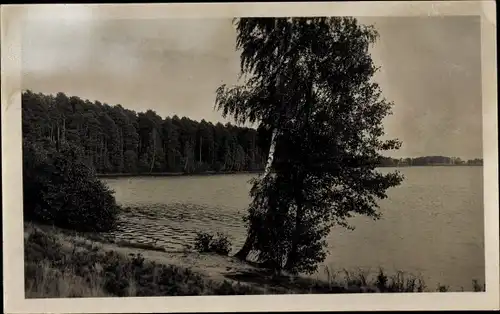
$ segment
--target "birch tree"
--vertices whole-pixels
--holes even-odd
[[[258,259],[278,271],[285,269],[291,272],[313,272],[326,255],[324,239],[333,225],[338,224],[351,228],[346,219],[357,213],[376,219],[380,217],[377,200],[386,197],[386,190],[401,183],[402,177],[399,173],[380,174],[375,168],[380,162],[382,151],[398,149],[401,143],[397,140],[380,140],[384,134],[382,121],[391,111],[392,103],[383,98],[379,86],[371,79],[378,69],[374,64],[369,52],[370,46],[379,36],[373,27],[361,25],[353,18],[332,17],[328,18],[245,18],[236,20],[237,36],[237,47],[241,52],[241,76],[245,78],[242,85],[229,88],[224,85],[217,90],[216,105],[225,116],[233,116],[238,123],[256,122],[272,132],[268,160],[263,177],[256,179],[250,192],[253,199],[247,216],[248,234],[246,242],[236,256],[245,260],[252,251],[256,251]]]

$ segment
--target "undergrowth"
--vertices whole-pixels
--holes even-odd
[[[203,253],[214,253],[227,256],[231,250],[231,243],[227,235],[222,233],[218,233],[215,235],[203,232],[198,232],[196,236],[194,246],[197,251]]]
[[[33,227],[25,228],[25,290],[27,298],[143,296],[231,295],[270,294],[341,293],[410,292],[429,292],[422,279],[400,273],[390,277],[381,270],[373,279],[361,271],[355,275],[345,271],[340,274],[332,272],[327,268],[327,280],[319,280],[311,278],[284,276],[269,276],[264,273],[255,273],[251,276],[231,277],[227,280],[217,281],[209,279],[200,274],[189,269],[176,266],[159,264],[146,259],[140,254],[123,255],[114,251],[104,251],[101,244],[92,240],[67,237],[63,240],[63,233]],[[474,291],[484,291],[484,287],[474,281]],[[437,291],[443,292],[448,291],[448,286],[438,286]]]
[[[219,283],[206,279],[190,270],[168,265],[161,265],[154,262],[145,260],[141,254],[133,254],[129,256],[124,256],[112,251],[102,252],[97,244],[90,242],[86,245],[81,244],[65,247],[59,243],[57,238],[39,229],[34,228],[28,236],[25,242],[25,285],[27,298],[52,297],[125,296],[169,296],[192,295],[216,295],[233,294],[238,295],[259,293],[258,290],[242,284],[232,284],[227,281]]]

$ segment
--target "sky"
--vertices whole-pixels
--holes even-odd
[[[235,84],[239,73],[239,55],[235,48],[236,32],[230,19],[133,19],[126,20],[92,19],[90,13],[81,8],[77,11],[41,21],[34,18],[24,24],[22,44],[22,88],[44,93],[64,92],[68,95],[115,105],[120,104],[126,108],[138,111],[153,110],[163,117],[177,115],[199,120],[228,122],[214,109],[215,91],[222,83]],[[381,37],[371,50],[374,61],[381,69],[374,79],[381,85],[384,97],[395,103],[393,114],[384,121],[387,138],[399,138],[404,143],[400,151],[388,153],[394,157],[412,157],[428,155],[458,156],[465,159],[482,157],[482,142],[480,24],[479,17],[361,17],[359,22],[374,25]]]

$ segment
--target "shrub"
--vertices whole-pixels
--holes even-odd
[[[218,162],[215,162],[213,166],[213,170],[216,172],[220,172],[221,171],[225,169],[223,169],[223,165],[222,163],[217,161]]]
[[[196,236],[195,241],[195,249],[200,252],[210,252],[210,245],[213,239],[213,235],[207,233],[203,233],[199,232]]]
[[[437,291],[440,292],[447,292],[449,291],[449,287],[445,285],[438,284],[438,285]]]
[[[63,260],[64,257],[61,251],[62,247],[55,237],[42,231],[35,228],[32,232],[28,237],[26,242],[24,246],[24,255],[25,261],[34,262],[38,262],[44,259],[48,259],[53,263],[57,263]]]
[[[199,252],[211,252],[227,256],[231,250],[231,243],[228,238],[228,236],[222,233],[217,233],[216,236],[208,233],[203,232],[199,232],[196,236],[195,241],[195,249]]]
[[[57,150],[49,144],[35,143],[24,143],[24,166],[23,170],[24,190],[24,221],[35,221],[52,224],[64,228],[82,231],[109,231],[115,227],[118,212],[119,208],[110,189],[96,177],[92,169],[85,164],[82,158],[83,154],[77,147],[67,144],[62,146]]]
[[[485,292],[486,290],[486,286],[485,284],[481,285],[480,284],[478,280],[473,280],[473,291],[476,292]]]
[[[193,173],[204,173],[208,171],[209,169],[209,167],[207,163],[201,162],[197,162],[193,170]]]

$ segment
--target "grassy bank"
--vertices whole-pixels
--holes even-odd
[[[417,292],[428,291],[423,281],[411,276],[397,275],[388,277],[381,272],[372,279],[362,273],[355,275],[344,272],[341,276],[332,274],[324,281],[309,278],[284,276],[276,277],[264,270],[229,257],[191,252],[166,252],[151,246],[134,247],[122,242],[116,243],[111,239],[80,234],[42,225],[25,224],[25,285],[27,298],[56,297],[103,297],[128,296],[227,295],[266,294],[392,292]],[[446,287],[440,287],[437,291],[446,291]]]
[[[173,265],[160,264],[154,260],[147,259],[140,253],[126,253],[119,245],[115,247],[111,244],[89,239],[80,235],[71,235],[55,228],[32,225],[25,225],[25,286],[27,298],[54,297],[102,297],[125,296],[152,296],[248,294],[257,293],[257,290],[245,285],[209,280],[187,268],[183,268]]]

